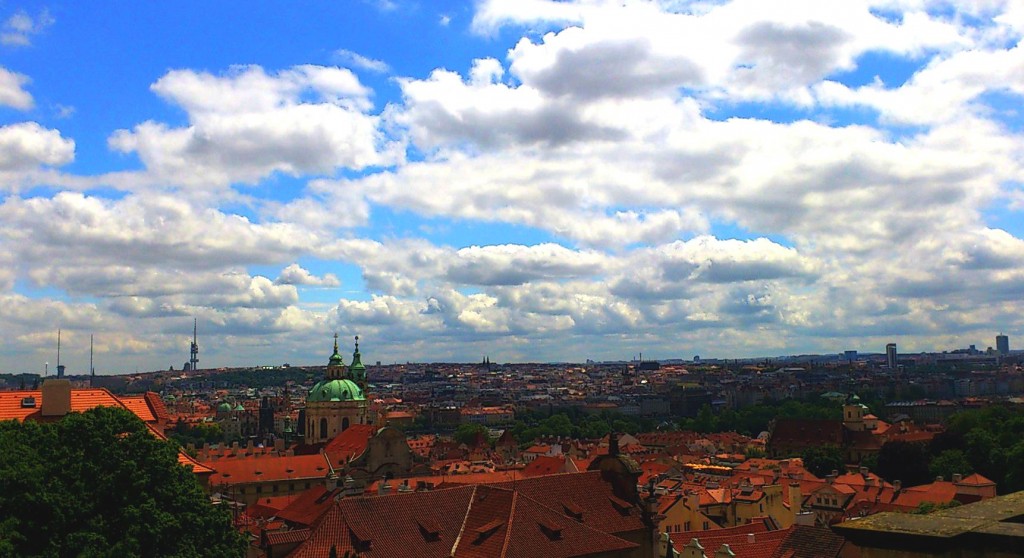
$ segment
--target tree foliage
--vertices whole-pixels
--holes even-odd
[[[884,444],[878,455],[876,473],[889,482],[900,480],[905,486],[913,486],[928,483],[932,478],[929,471],[930,457],[924,444],[899,441],[892,441]]]
[[[136,416],[122,409],[98,408],[67,416],[55,423],[0,421],[0,519],[0,556],[244,556],[246,541],[233,529],[228,511],[212,506],[192,473],[177,463],[177,451],[172,443],[157,439]]]
[[[823,446],[810,448],[803,453],[802,457],[805,468],[817,477],[824,477],[834,471],[843,471],[845,467],[844,457],[841,449],[834,446]]]

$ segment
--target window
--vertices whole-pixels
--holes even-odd
[[[261,494],[263,490],[262,491],[263,487],[261,486],[256,486],[256,492],[257,494]]]
[[[342,421],[342,431],[346,431],[348,427],[350,422],[348,417],[344,417]]]
[[[328,434],[327,430],[328,428],[328,422],[326,418],[320,418],[320,439],[327,438]]]

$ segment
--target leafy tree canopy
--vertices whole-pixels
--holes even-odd
[[[73,413],[54,423],[0,421],[0,487],[0,556],[153,556],[244,556],[246,541],[233,529],[228,511],[212,506],[191,472],[177,463],[177,451],[172,444],[155,438],[137,417],[122,409],[97,407],[84,413]]]

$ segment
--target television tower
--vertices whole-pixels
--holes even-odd
[[[199,360],[198,359],[198,354],[199,350],[197,342],[197,320],[198,319],[194,318],[194,324],[193,339],[191,343],[190,352],[190,357],[189,361],[190,365],[190,370],[195,371],[197,368]]]
[[[65,367],[60,363],[61,337],[61,331],[62,330],[58,329],[57,356],[57,363],[56,367],[57,373],[57,378],[64,378]]]
[[[93,361],[94,349],[93,338],[93,334],[90,334],[90,375],[93,380],[95,376],[95,370]]]

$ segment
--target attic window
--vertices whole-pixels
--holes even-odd
[[[473,544],[479,544],[483,542],[499,528],[504,525],[504,521],[497,518],[489,522],[474,529],[477,534],[477,537]]]
[[[560,540],[563,528],[562,526],[552,522],[544,520],[540,520],[538,523],[541,530],[551,541]]]
[[[609,496],[609,499],[614,506],[621,512],[628,512],[633,506],[632,504],[615,496]]]
[[[573,501],[567,499],[567,501],[560,502],[566,514],[567,515],[577,520],[582,521],[583,517],[583,509]]]
[[[36,401],[34,397],[28,396],[30,397],[25,397],[21,399],[21,408],[36,408]]]
[[[353,528],[353,526],[349,524],[350,538],[357,552],[368,552],[371,548],[371,541],[369,534],[360,529]]]
[[[418,518],[417,521],[421,534],[426,541],[430,542],[439,540],[441,528],[439,524],[433,518]]]

